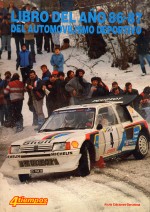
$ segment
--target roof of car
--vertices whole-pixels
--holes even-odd
[[[115,104],[110,102],[108,103],[98,103],[86,104],[76,105],[72,105],[57,109],[57,111],[60,110],[74,109],[81,108],[92,108],[103,107],[112,105]]]

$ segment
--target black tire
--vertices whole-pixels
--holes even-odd
[[[82,145],[80,153],[82,154],[81,157],[79,161],[79,163],[77,171],[78,176],[82,176],[83,177],[89,175],[91,170],[91,162],[89,150],[87,144],[83,144],[83,147]]]
[[[139,160],[144,158],[148,153],[149,146],[148,139],[145,133],[140,133],[138,139],[135,150],[134,150],[133,154],[135,158],[135,159]]]
[[[19,175],[18,175],[20,182],[25,182],[29,180],[30,178],[29,174],[21,174]]]

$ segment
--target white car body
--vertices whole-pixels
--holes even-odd
[[[122,111],[120,113],[118,108],[122,108],[119,104],[109,103],[96,103],[92,104],[78,105],[64,107],[53,112],[60,113],[66,111],[70,111],[74,110],[75,112],[93,110],[95,111],[94,123],[91,129],[60,130],[56,131],[44,132],[42,131],[47,125],[49,118],[46,122],[41,129],[41,132],[37,133],[37,135],[21,140],[15,142],[11,144],[11,149],[6,159],[1,168],[1,170],[5,175],[13,177],[17,175],[31,174],[36,173],[46,173],[67,172],[75,170],[78,168],[81,155],[81,148],[84,143],[89,142],[92,148],[93,161],[95,162],[99,161],[100,157],[106,158],[115,156],[120,154],[124,152],[133,151],[136,147],[137,142],[139,134],[142,130],[148,134],[148,127],[147,123],[132,107],[128,106],[126,107],[125,112],[126,110],[129,116],[125,118],[121,118]],[[99,130],[97,128],[97,117],[102,115],[100,112],[105,108],[110,110],[112,115],[108,115],[114,118],[114,124],[105,126]],[[65,148],[62,151],[61,148]]]

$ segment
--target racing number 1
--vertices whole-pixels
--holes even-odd
[[[111,131],[110,134],[110,144],[113,149],[114,142],[113,135]]]

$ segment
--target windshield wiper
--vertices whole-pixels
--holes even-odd
[[[39,131],[40,132],[46,132],[53,131],[55,130],[49,129],[44,129]]]
[[[55,131],[64,130],[66,130],[77,129],[73,127],[63,127],[61,128],[56,128]]]

